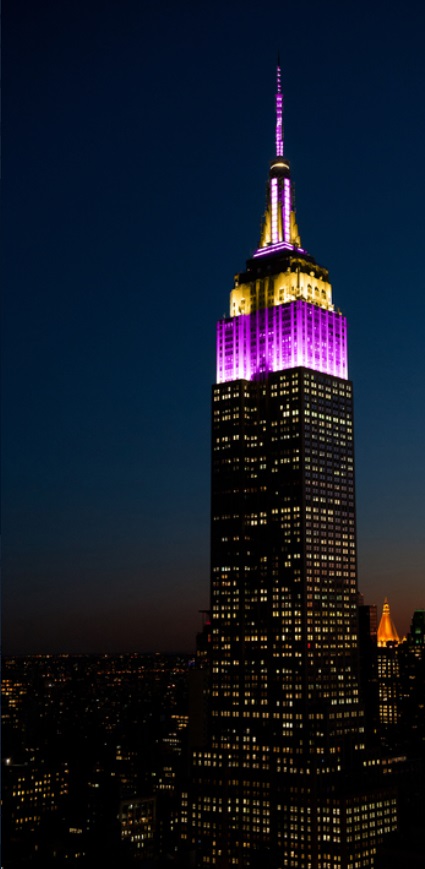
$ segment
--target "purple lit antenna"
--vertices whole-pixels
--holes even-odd
[[[300,241],[296,222],[289,162],[284,156],[283,100],[280,59],[278,54],[276,70],[276,112],[275,143],[276,153],[270,163],[269,176],[267,191],[267,208],[259,248],[254,252],[253,257],[262,257],[279,250],[297,250],[303,253],[307,253],[300,246]]]
[[[277,72],[277,82],[276,105],[276,156],[283,156],[283,126],[282,122],[283,108],[283,99],[281,87],[281,75],[280,60],[278,55]]]

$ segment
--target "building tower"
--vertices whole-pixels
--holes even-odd
[[[391,727],[398,724],[400,712],[401,687],[400,680],[400,671],[399,636],[391,615],[388,599],[385,598],[377,634],[377,647],[379,715],[379,721],[384,728]]]
[[[397,644],[400,642],[398,633],[394,624],[392,617],[391,618],[390,606],[387,598],[385,598],[380,621],[377,633],[377,639],[378,647],[385,647],[389,643],[393,643]]]
[[[378,693],[377,629],[378,625],[376,604],[366,605],[362,600],[359,604],[359,653],[360,675],[360,693],[365,716],[365,731],[370,741],[378,732],[379,716]]]
[[[364,725],[359,699],[356,550],[352,385],[348,379],[346,319],[334,307],[328,273],[301,245],[295,213],[289,161],[284,154],[281,77],[278,66],[276,104],[276,155],[270,164],[266,208],[259,246],[236,279],[230,295],[230,316],[219,321],[217,328],[217,380],[212,397],[211,609],[210,692],[208,746],[194,750],[190,790],[183,796],[182,839],[196,851],[196,865],[312,869],[371,866],[377,841],[394,826],[395,799],[367,786],[363,775]]]

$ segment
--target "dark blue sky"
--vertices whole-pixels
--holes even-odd
[[[348,316],[350,373],[355,387],[359,585],[367,601],[379,604],[388,595],[397,627],[405,632],[414,608],[425,606],[424,339],[425,63],[423,45],[425,14],[421,3],[320,2],[176,2],[72,0],[8,1],[3,10],[3,637],[5,651],[191,649],[201,620],[198,610],[208,606],[210,421],[210,387],[215,375],[215,322],[227,309],[233,277],[257,245],[269,160],[273,155],[275,60],[280,49],[285,97],[285,142],[296,185],[297,211],[303,245],[330,271],[335,303]]]

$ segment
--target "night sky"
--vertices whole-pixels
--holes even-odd
[[[227,310],[234,277],[258,244],[269,162],[274,150],[275,62],[280,50],[284,92],[285,153],[291,161],[302,244],[330,272],[335,303],[349,319],[349,375],[354,380],[359,568],[359,587],[368,602],[381,606],[386,595],[399,633],[407,631],[413,610],[425,606],[424,389],[425,14],[422,2],[234,2],[107,0],[10,0],[3,5],[3,610],[4,652],[191,650],[209,599],[210,391],[215,375],[215,323]]]

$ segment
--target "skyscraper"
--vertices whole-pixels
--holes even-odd
[[[400,673],[399,636],[391,615],[388,599],[385,598],[377,634],[378,695],[379,701],[379,721],[383,727],[393,727],[399,722],[401,692]]]
[[[193,751],[192,786],[183,797],[183,839],[195,849],[197,866],[263,866],[314,869],[372,866],[377,841],[395,826],[395,799],[366,780],[363,713],[359,701],[356,552],[352,385],[348,379],[346,320],[333,304],[328,272],[302,247],[296,220],[289,162],[284,153],[281,77],[278,66],[276,104],[276,154],[270,165],[266,208],[259,246],[236,279],[230,295],[230,316],[219,321],[217,328],[217,379],[212,398],[211,631],[208,745]]]

